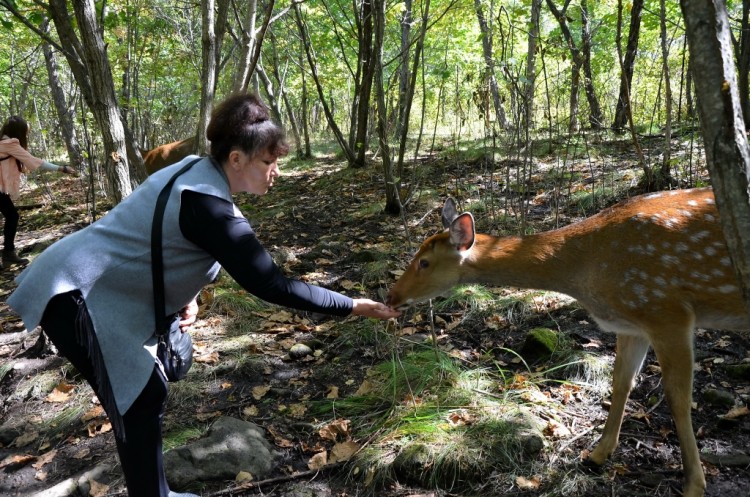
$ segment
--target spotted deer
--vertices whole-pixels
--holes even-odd
[[[477,233],[471,213],[459,214],[450,198],[443,207],[443,224],[447,230],[428,238],[388,294],[387,304],[399,309],[438,296],[456,285],[473,283],[547,290],[563,293],[576,298],[603,330],[617,333],[617,352],[614,368],[610,410],[599,442],[588,461],[601,466],[617,446],[626,402],[650,345],[654,350],[662,371],[664,390],[671,409],[681,450],[684,472],[684,496],[703,497],[706,485],[691,421],[693,370],[693,331],[695,327],[740,330],[750,330],[750,317],[744,308],[739,286],[722,232],[712,190],[703,188],[644,195],[627,200],[582,221],[556,230],[525,236],[496,237]]]

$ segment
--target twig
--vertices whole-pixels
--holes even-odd
[[[244,492],[259,488],[262,486],[285,482],[309,476],[315,476],[324,471],[338,468],[344,465],[344,461],[324,466],[318,469],[305,471],[288,475],[268,479],[255,482],[247,482],[234,487],[222,490],[210,494],[206,497],[215,497],[240,495]]]

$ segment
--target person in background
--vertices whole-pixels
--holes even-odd
[[[75,168],[67,166],[60,166],[33,156],[27,151],[28,143],[29,124],[22,118],[18,116],[12,116],[3,124],[0,135],[0,211],[5,219],[3,231],[4,239],[0,268],[9,263],[24,263],[29,262],[18,255],[15,246],[15,241],[19,220],[19,214],[14,202],[18,198],[21,180],[21,175],[39,168],[43,170],[59,171],[69,174],[76,174]]]
[[[162,457],[162,423],[167,397],[167,381],[155,355],[155,317],[151,271],[151,227],[157,195],[177,171],[199,157],[190,156],[155,173],[98,222],[62,239],[41,253],[17,278],[18,286],[7,302],[32,331],[39,323],[61,354],[67,357],[92,386],[112,422],[119,457],[130,497],[187,497],[195,494],[178,494],[169,489],[165,476]],[[207,130],[211,151],[175,180],[165,211],[163,226],[163,253],[166,307],[163,313],[184,331],[194,322],[197,308],[194,298],[202,287],[215,279],[221,267],[250,293],[269,302],[301,310],[340,316],[355,315],[383,319],[397,317],[400,313],[383,304],[366,298],[355,298],[284,276],[257,238],[250,224],[233,202],[232,195],[241,191],[263,196],[280,174],[277,159],[289,152],[282,129],[271,121],[267,107],[253,94],[235,94],[214,108]]]

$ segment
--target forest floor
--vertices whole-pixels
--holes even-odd
[[[465,289],[452,302],[436,308],[434,336],[426,305],[404,315],[397,324],[304,315],[257,303],[224,277],[202,293],[200,318],[193,330],[197,359],[187,379],[171,385],[164,441],[168,449],[200,436],[219,415],[238,417],[260,424],[283,457],[276,470],[253,485],[213,480],[191,490],[203,496],[240,495],[328,497],[379,496],[682,496],[680,453],[655,358],[650,352],[629,402],[619,448],[600,472],[590,472],[580,461],[593,446],[604,424],[615,337],[601,332],[574,301],[558,294],[495,288],[481,301],[478,288]],[[383,184],[378,164],[352,171],[330,156],[306,162],[286,160],[278,185],[264,197],[239,196],[238,201],[261,240],[288,274],[352,295],[381,299],[422,239],[439,230],[442,201],[449,195],[474,206],[480,232],[517,234],[520,199],[525,200],[528,233],[572,222],[639,191],[635,186],[638,172],[627,141],[593,140],[585,145],[558,142],[556,150],[538,154],[533,172],[521,173],[532,187],[515,187],[518,161],[489,161],[480,146],[469,152],[448,149],[422,159],[408,170],[417,174],[421,193],[402,220],[382,214]],[[91,496],[125,495],[111,430],[89,387],[49,347],[33,350],[40,330],[27,331],[5,303],[21,267],[11,266],[0,273],[0,496],[29,496],[75,478],[101,464],[107,469],[91,477]],[[438,459],[427,460],[415,471],[400,472],[387,465],[417,432],[388,427],[399,409],[437,419],[439,431],[459,431],[483,415],[478,399],[465,400],[460,409],[421,411],[438,385],[395,399],[384,416],[364,404],[349,417],[342,438],[360,448],[382,449],[316,471],[315,455],[329,454],[335,443],[319,429],[343,418],[362,395],[375,370],[402,367],[416,353],[447,357],[458,375],[489,373],[490,385],[472,389],[475,397],[490,400],[502,397],[544,421],[542,449],[529,461],[517,455],[509,468],[470,472],[482,461],[451,466],[455,478],[428,472]],[[704,461],[708,497],[745,496],[750,485],[750,418],[747,414],[750,380],[730,377],[727,365],[750,362],[750,337],[717,330],[697,330],[693,422]],[[78,179],[45,177],[29,183],[23,192],[19,249],[31,257],[57,239],[86,225],[90,216],[83,183]],[[545,326],[564,335],[569,355],[529,366],[517,356],[530,329]],[[678,174],[683,184],[706,184],[706,174],[695,157]],[[585,381],[568,374],[564,363],[574,356],[601,366],[588,368]],[[289,348],[304,342],[313,353],[290,359]],[[643,142],[646,153],[662,144],[657,136]],[[675,140],[676,149],[685,152],[689,145]]]

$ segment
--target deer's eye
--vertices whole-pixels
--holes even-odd
[[[428,266],[429,268],[429,261],[425,259],[420,259],[419,264],[419,268],[422,269],[426,269]]]

